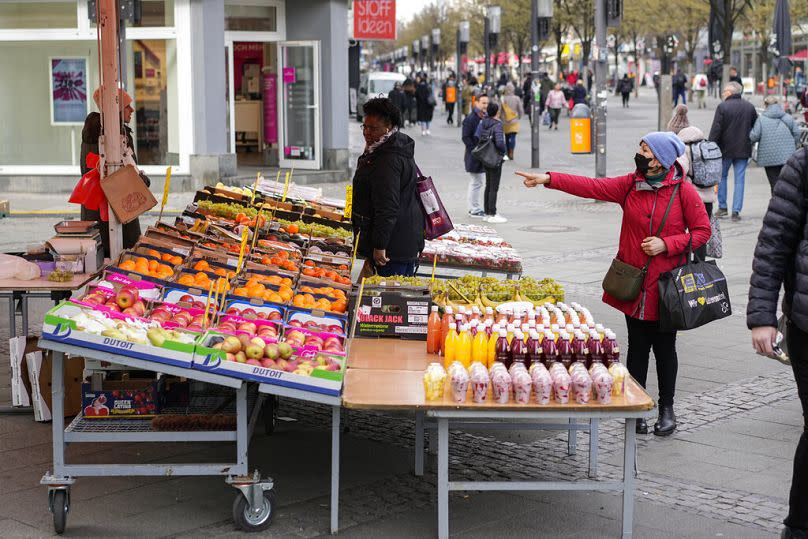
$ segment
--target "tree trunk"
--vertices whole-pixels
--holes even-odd
[[[587,40],[582,40],[582,48],[581,67],[579,71],[583,71],[588,64],[591,52],[592,37]]]

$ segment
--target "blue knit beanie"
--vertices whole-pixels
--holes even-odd
[[[685,147],[682,141],[673,132],[652,132],[641,138],[646,143],[662,166],[667,169],[671,168],[678,157],[684,154]]]

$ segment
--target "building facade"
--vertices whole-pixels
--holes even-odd
[[[139,164],[146,173],[160,177],[171,164],[174,178],[193,178],[193,185],[237,174],[238,168],[273,167],[319,170],[346,170],[348,166],[348,54],[347,1],[338,0],[140,0],[136,17],[127,21],[121,57],[123,84],[134,100],[135,112],[131,121]],[[99,64],[96,32],[91,0],[0,1],[0,117],[5,125],[0,130],[0,191],[71,191],[78,176],[83,117],[96,108],[91,96],[98,83]]]

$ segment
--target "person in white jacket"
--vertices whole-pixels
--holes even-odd
[[[692,144],[708,139],[703,131],[697,127],[690,125],[687,114],[688,110],[686,105],[678,105],[668,125],[668,130],[674,132],[685,145],[685,152],[678,160],[686,174],[686,180],[692,183],[692,171],[691,167],[692,159]],[[712,216],[713,207],[716,200],[716,191],[715,187],[699,187],[694,185],[698,193],[704,204],[708,217]],[[706,245],[696,249],[696,252],[703,260],[706,254]]]
[[[709,84],[708,78],[704,73],[699,73],[694,76],[691,88],[694,97],[697,104],[697,109],[706,108],[706,103],[705,99]]]

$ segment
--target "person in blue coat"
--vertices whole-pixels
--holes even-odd
[[[468,211],[470,217],[482,218],[486,215],[482,205],[484,182],[484,170],[482,164],[470,153],[478,143],[476,132],[478,125],[485,116],[489,100],[488,95],[482,94],[477,96],[472,110],[462,121],[462,141],[465,147],[464,162],[466,172],[470,174],[467,197]]]
[[[484,208],[485,214],[484,221],[494,224],[507,222],[507,218],[497,213],[497,197],[502,170],[503,159],[500,158],[496,167],[484,166],[485,172],[485,179]],[[486,110],[487,115],[479,123],[476,130],[475,137],[478,141],[487,138],[491,138],[498,153],[503,157],[506,152],[506,143],[502,123],[499,117],[499,104],[490,101]]]
[[[783,166],[799,145],[801,132],[799,127],[791,116],[785,113],[776,96],[767,96],[764,100],[765,110],[757,119],[750,133],[749,138],[752,143],[758,143],[757,158],[757,164],[765,169],[772,193]]]

